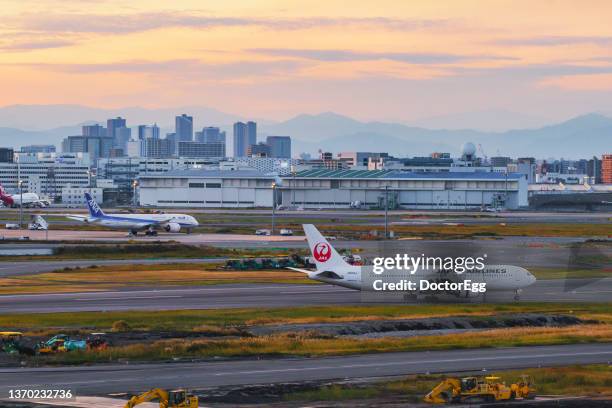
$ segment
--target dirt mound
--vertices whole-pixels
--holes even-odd
[[[266,335],[285,332],[315,331],[326,335],[345,336],[358,336],[376,333],[389,335],[395,332],[428,331],[435,331],[442,332],[501,328],[522,327],[558,327],[589,323],[593,321],[586,322],[574,316],[568,315],[533,314],[514,314],[510,315],[482,316],[470,316],[427,318],[396,320],[365,321],[334,323],[292,324],[257,326],[248,330],[254,335]]]

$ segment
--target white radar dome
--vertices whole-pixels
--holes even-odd
[[[476,147],[473,143],[469,142],[467,142],[462,145],[462,150],[461,148],[462,155],[467,156],[473,156],[476,152]]]

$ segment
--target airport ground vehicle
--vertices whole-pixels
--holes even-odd
[[[19,224],[12,223],[8,223],[5,225],[5,229],[11,230],[15,230],[20,229],[20,228]]]
[[[108,348],[108,343],[104,337],[104,333],[93,333],[84,340],[78,339],[73,339],[64,334],[59,334],[44,342],[39,343],[36,348],[37,352],[41,354],[46,354],[60,352],[67,352],[81,350],[99,350]]]
[[[292,236],[293,234],[293,230],[289,229],[281,229],[280,231],[280,235],[283,236]]]
[[[28,225],[28,229],[31,230],[48,230],[48,224],[45,219],[41,216],[36,214],[32,216],[32,221]]]
[[[67,335],[59,334],[46,341],[38,344],[37,349],[38,353],[43,354],[53,353],[58,352],[80,350],[85,350],[87,347],[86,341],[82,340],[74,340],[70,339]]]
[[[158,399],[160,408],[193,408],[199,406],[198,397],[187,393],[187,390],[181,390],[167,391],[157,388],[133,397],[125,404],[124,408],[134,408],[136,405]]]
[[[430,403],[438,404],[454,402],[459,403],[474,403],[513,400],[517,398],[524,399],[531,399],[535,397],[535,391],[532,380],[528,375],[523,375],[518,383],[507,386],[500,378],[495,376],[479,377],[447,378],[435,387],[424,397],[424,401]]]
[[[258,229],[257,231],[256,229],[255,235],[265,236],[269,236],[271,235],[271,231],[267,229]]]

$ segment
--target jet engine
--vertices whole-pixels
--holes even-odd
[[[164,228],[167,233],[168,232],[176,233],[180,231],[181,228],[179,223],[168,223],[164,225]]]

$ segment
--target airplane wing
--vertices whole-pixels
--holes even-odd
[[[91,217],[87,215],[73,214],[61,214],[61,216],[63,216],[69,219],[82,222],[86,222],[91,223],[96,221],[96,219]]]
[[[287,269],[288,269],[299,272],[305,273],[309,274],[307,273],[316,272],[314,271],[303,269],[292,267],[287,267]]]

